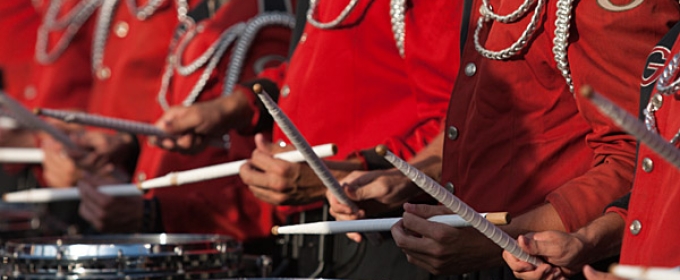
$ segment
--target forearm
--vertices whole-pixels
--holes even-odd
[[[534,232],[552,230],[565,231],[565,227],[562,223],[559,215],[555,208],[549,203],[540,206],[530,211],[516,217],[512,217],[511,223],[503,228],[504,230],[514,238],[516,238],[520,235],[530,232]]]
[[[619,254],[621,247],[623,235],[625,227],[625,221],[621,216],[615,213],[608,213],[593,221],[587,226],[580,229],[573,234],[583,241],[589,249],[581,254],[584,259],[584,263],[592,263],[601,259]]]

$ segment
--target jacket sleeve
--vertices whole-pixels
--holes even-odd
[[[584,1],[575,3],[568,49],[568,59],[576,93],[584,85],[590,85],[597,91],[632,114],[637,113],[640,87],[640,79],[645,60],[654,45],[678,19],[678,2],[663,0],[632,2],[627,6],[616,6],[608,0],[600,1]],[[581,115],[591,124],[592,131],[586,136],[586,142],[593,152],[592,167],[583,175],[572,180],[554,191],[547,196],[547,201],[552,204],[559,214],[566,229],[572,231],[579,228],[600,215],[607,204],[630,191],[634,174],[636,142],[634,138],[623,131],[606,117],[600,114],[592,104],[575,94]]]

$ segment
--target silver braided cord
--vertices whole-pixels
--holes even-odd
[[[476,229],[499,246],[521,260],[537,265],[541,263],[541,261],[525,252],[520,248],[515,240],[502,230],[493,224],[443,187],[430,178],[389,151],[385,151],[384,158],[404,174],[422,189],[438,201],[468,222]]]
[[[405,56],[405,18],[406,4],[406,0],[390,0],[390,16],[393,34],[396,44],[399,53],[402,58]]]
[[[569,88],[570,92],[574,93],[574,87],[571,75],[568,59],[567,49],[570,32],[570,24],[573,0],[557,0],[557,17],[555,23],[555,27],[553,43],[554,44],[552,49],[558,70],[564,78]]]
[[[352,212],[357,212],[359,209],[356,204],[347,197],[339,183],[324,163],[313,151],[309,144],[292,122],[287,116],[270,97],[263,89],[257,95],[263,103],[272,117],[291,142],[304,157],[306,161],[323,183],[339,201],[351,208]]]
[[[307,22],[313,26],[320,29],[331,29],[336,27],[340,25],[342,21],[344,21],[352,10],[353,10],[358,2],[358,0],[350,0],[348,4],[336,18],[330,21],[325,23],[319,22],[314,18],[314,14],[319,0],[310,0],[310,6],[307,12]],[[338,0],[332,0],[335,1],[340,1]]]
[[[526,0],[514,11],[509,14],[505,15],[500,15],[493,12],[493,8],[488,2],[488,0],[482,0],[483,4],[480,8],[480,13],[487,18],[491,20],[497,21],[503,23],[510,23],[514,22],[518,20],[526,14],[527,14],[530,8],[534,3],[534,0]]]
[[[637,118],[631,115],[623,109],[617,106],[609,100],[596,92],[582,93],[596,105],[600,112],[606,115],[615,123],[620,127],[643,143],[660,156],[677,168],[680,168],[680,151],[670,143],[666,142],[660,135],[651,131],[647,130],[646,126],[640,122]]]
[[[52,0],[49,4],[43,19],[43,22],[38,29],[36,40],[35,59],[42,64],[48,64],[54,62],[67,48],[70,43],[82,26],[102,3],[102,0],[90,0],[80,2],[61,19],[57,19],[60,10],[63,4],[63,0]],[[52,51],[48,50],[50,32],[60,30],[66,28],[65,32],[58,41]]]
[[[244,23],[241,23],[234,25],[222,33],[216,44],[217,44],[216,51],[203,71],[199,79],[187,97],[182,103],[183,106],[189,106],[193,104],[203,90],[210,76],[211,75],[223,56],[226,50],[235,42],[239,35],[243,33],[245,28],[246,28]]]
[[[521,13],[526,3],[532,3],[528,0],[521,5],[516,11],[506,16],[501,16],[497,15],[492,12],[492,7],[484,0],[480,10],[481,15],[477,22],[477,25],[473,37],[476,51],[486,58],[497,60],[503,60],[514,56],[525,48],[536,29],[541,10],[546,0],[538,0],[530,22],[517,41],[507,48],[497,51],[490,51],[480,44],[479,36],[485,22],[492,20],[495,18],[501,19],[503,23],[514,22],[527,12]]]
[[[137,19],[141,20],[145,20],[147,18],[151,15],[155,13],[155,12],[165,0],[149,0],[145,5],[141,7],[137,6],[137,0],[127,0],[126,3],[131,13],[135,15]]]
[[[165,137],[169,137],[166,133],[160,129],[150,124],[139,122],[120,119],[101,116],[77,112],[51,109],[39,109],[38,114],[57,119],[67,122],[110,129],[123,132],[134,134],[154,136]]]
[[[182,55],[185,51],[187,46],[194,38],[197,34],[203,32],[200,30],[204,28],[204,26],[200,24],[196,27],[191,27],[187,30],[186,34],[180,37],[175,53],[175,59],[174,63],[177,73],[183,76],[187,76],[192,74],[207,63],[210,57],[212,57],[215,52],[217,48],[217,41],[213,44],[202,54],[193,61],[184,66],[182,59]]]
[[[258,15],[248,21],[243,32],[237,42],[232,53],[225,77],[224,86],[222,92],[222,96],[230,95],[238,81],[249,49],[256,36],[261,29],[267,26],[274,25],[281,25],[293,29],[295,25],[295,18],[291,15],[287,13],[275,12],[271,12]]]
[[[111,23],[113,12],[118,4],[118,0],[104,0],[104,1],[100,9],[99,16],[97,19],[93,41],[92,62],[92,70],[95,74],[103,65],[103,61],[104,51],[105,45],[108,39],[110,23]]]
[[[656,85],[657,92],[665,95],[669,95],[676,92],[680,90],[680,78],[678,78],[672,82],[670,81],[677,73],[679,66],[680,57],[680,53],[673,56],[673,57],[667,66],[662,73],[657,82]]]

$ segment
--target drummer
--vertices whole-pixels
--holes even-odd
[[[210,77],[207,81],[199,81],[205,66],[185,77],[173,71],[168,85],[161,85],[166,75],[162,72],[168,57],[168,48],[174,36],[186,45],[175,53],[183,64],[206,55],[207,47],[221,39],[222,32],[259,14],[275,11],[286,12],[291,5],[285,1],[265,1],[263,5],[252,1],[164,1],[154,10],[145,9],[131,10],[130,1],[116,5],[113,11],[104,6],[99,11],[99,18],[111,18],[109,26],[101,25],[94,37],[95,57],[104,57],[93,62],[94,74],[93,96],[88,108],[89,112],[150,123],[154,121],[163,110],[157,100],[179,107],[196,86],[205,86],[197,91],[196,101],[203,106],[212,107],[207,101],[222,94],[223,79],[235,41],[230,43],[230,47],[224,56],[217,58],[219,62],[217,69],[207,70]],[[140,181],[167,173],[246,157],[254,146],[252,139],[234,136],[230,138],[231,149],[213,147],[195,155],[185,155],[167,152],[148,146],[145,138],[137,139],[119,134],[90,132],[78,139],[84,144],[93,146],[95,152],[86,159],[106,163],[98,170],[88,170],[90,175],[80,180],[79,185],[82,196],[80,214],[100,232],[155,232],[220,233],[244,240],[267,236],[274,221],[273,208],[257,201],[237,177],[181,188],[150,192],[144,199],[137,197],[115,198],[96,191],[96,185],[124,181],[116,175],[125,173],[105,159],[134,152],[134,144],[139,143],[141,154],[132,180]],[[256,44],[246,58],[239,80],[254,76],[259,62],[276,63],[287,54],[289,27],[274,26],[263,28],[255,39]],[[190,8],[187,30],[174,29],[185,10],[185,4]],[[58,166],[47,170],[74,182],[73,173],[58,172]],[[175,31],[199,32],[190,36]],[[146,46],[130,52],[131,46]],[[64,159],[63,165],[68,164],[69,159]],[[271,56],[278,59],[261,59]],[[97,141],[107,145],[95,145]]]
[[[586,102],[573,95],[574,90],[588,83],[628,111],[637,111],[638,98],[637,87],[644,56],[665,31],[678,20],[678,3],[673,1],[637,1],[620,7],[610,1],[573,2],[567,1],[537,1],[528,9],[523,10],[503,1],[472,1],[466,12],[465,34],[461,68],[451,99],[444,134],[442,160],[423,161],[417,166],[426,170],[440,170],[429,173],[470,206],[480,212],[509,211],[514,220],[504,228],[512,237],[528,231],[543,230],[574,231],[596,218],[607,203],[629,191],[634,171],[636,140],[625,133]],[[445,207],[405,203],[403,220],[392,228],[395,240],[411,262],[438,274],[456,274],[488,269],[482,273],[465,276],[499,279],[511,274],[499,268],[502,264],[500,249],[475,230],[451,228],[427,221],[430,216],[449,212]],[[403,175],[369,174],[374,180],[347,181],[358,191],[349,194],[359,201],[378,202],[388,205],[400,204],[419,191]],[[362,217],[337,203],[332,203],[332,214],[343,219]],[[496,15],[519,15],[517,21],[508,21]]]
[[[376,144],[385,144],[401,156],[409,158],[433,139],[440,130],[446,105],[456,72],[461,1],[413,1],[412,5],[393,8],[394,20],[406,20],[405,38],[395,37],[390,17],[390,0],[373,1],[313,1],[307,13],[297,13],[307,19],[307,24],[298,26],[300,37],[298,44],[288,64],[267,74],[269,82],[260,81],[313,146],[329,142],[337,144],[340,152],[328,163],[335,176],[342,177],[352,170],[378,169],[386,167],[370,152]],[[305,236],[286,246],[292,256],[289,261],[299,264],[289,273],[296,276],[320,276],[367,279],[429,279],[428,273],[409,264],[392,242],[387,240],[378,246],[363,242],[358,244],[338,235],[333,246],[323,248],[319,243],[333,244],[323,237]],[[322,209],[325,187],[306,164],[294,164],[272,158],[272,154],[283,149],[292,149],[291,144],[276,126],[272,143],[264,137],[256,137],[257,147],[248,163],[241,168],[241,177],[259,199],[281,206],[280,211],[293,223],[321,220],[325,214]],[[197,115],[172,121],[159,124],[167,130],[174,133],[208,133],[226,127],[208,115]],[[268,115],[256,101],[244,115],[252,118],[251,124],[260,124],[259,119]],[[238,88],[231,97],[241,96],[252,102],[254,95],[248,88]],[[165,148],[178,148],[169,143]],[[318,256],[324,252],[330,257]],[[223,99],[226,106],[230,100]]]

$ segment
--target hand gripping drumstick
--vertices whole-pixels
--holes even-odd
[[[85,153],[85,151],[76,145],[65,133],[37,117],[27,110],[18,102],[4,92],[0,91],[0,103],[6,107],[19,122],[28,127],[42,130],[47,133],[62,144],[69,150],[78,154]]]
[[[253,89],[265,106],[272,117],[292,143],[302,154],[307,162],[323,183],[340,202],[350,207],[353,212],[357,212],[359,209],[344,193],[339,183],[331,173],[327,166],[313,153],[309,144],[292,122],[280,109],[264,90],[260,84],[254,84]]]
[[[677,268],[646,267],[626,265],[619,265],[615,264],[610,267],[610,272],[616,276],[627,279],[650,280],[673,280],[680,279],[680,270]]]
[[[228,176],[237,175],[241,166],[247,161],[243,160],[229,162],[195,169],[177,172],[173,172],[163,176],[147,180],[139,183],[140,188],[145,190],[164,187],[175,186],[214,179]],[[331,156],[337,153],[337,147],[333,144],[326,144],[313,147],[314,153],[320,157],[326,157]],[[275,154],[273,157],[291,162],[300,162],[305,160],[301,153],[296,150]]]
[[[111,129],[128,133],[164,137],[169,137],[168,134],[159,128],[150,124],[139,122],[108,117],[91,114],[61,110],[39,108],[35,108],[33,112],[37,115],[41,115],[61,120],[66,122]]]
[[[438,201],[470,223],[476,229],[502,248],[521,260],[536,265],[542,263],[539,259],[526,253],[518,246],[517,242],[501,229],[495,226],[462,201],[433,180],[389,151],[385,146],[381,145],[376,148],[376,152],[382,156],[410,179],[419,187],[429,194]]]
[[[389,231],[394,224],[398,222],[402,218],[383,218],[379,219],[372,219],[345,221],[330,221],[284,226],[274,226],[271,231],[274,235],[285,234],[336,234],[352,232],[370,232]],[[451,215],[441,215],[433,216],[427,220],[441,223],[454,227],[467,227],[472,226],[458,215],[453,214]],[[497,213],[487,213],[481,214],[484,218],[497,225],[501,225],[509,223],[509,217],[506,212],[499,212]]]
[[[620,127],[646,145],[660,156],[677,168],[680,168],[680,151],[675,147],[657,134],[650,131],[636,118],[623,109],[617,106],[605,97],[597,93],[590,86],[583,86],[580,91],[581,95],[592,102],[603,114],[607,116]]]
[[[11,203],[41,203],[59,201],[80,200],[80,195],[78,187],[70,187],[68,188],[61,188],[57,189],[53,188],[48,188],[32,189],[21,191],[6,193],[3,196],[3,201]],[[122,184],[120,185],[107,185],[96,188],[98,191],[111,196],[139,196],[143,194],[136,184]]]

